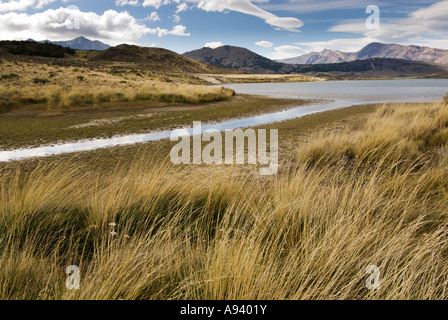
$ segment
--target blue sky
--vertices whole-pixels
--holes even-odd
[[[410,0],[382,1],[360,0],[325,0],[321,1],[305,0],[117,0],[78,1],[61,0],[0,0],[0,39],[68,40],[78,36],[99,40],[112,45],[124,43],[163,47],[181,53],[206,46],[214,47],[224,44],[242,46],[268,57],[278,59],[296,56],[313,51],[327,49],[347,51],[355,51],[374,41],[388,43],[413,44],[448,49],[448,0]],[[380,22],[379,29],[368,29],[365,23],[370,14],[365,12],[368,5],[375,5],[379,8]]]

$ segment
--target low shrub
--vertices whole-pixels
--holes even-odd
[[[9,73],[11,74],[4,74],[0,76],[0,81],[6,79],[6,80],[10,79],[14,79],[19,78],[19,75],[18,75],[14,73]]]
[[[45,84],[51,82],[47,79],[41,78],[33,78],[32,80],[34,84]]]

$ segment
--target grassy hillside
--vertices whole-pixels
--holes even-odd
[[[259,55],[245,48],[230,46],[222,46],[214,49],[208,48],[204,48],[184,53],[184,56],[195,60],[217,65],[221,67],[235,69],[257,74],[281,74],[284,64],[274,61]]]
[[[70,109],[108,107],[114,104],[147,101],[175,104],[190,103],[194,104],[219,101],[228,99],[233,94],[232,90],[208,87],[194,84],[202,84],[207,82],[187,73],[179,73],[175,74],[152,71],[147,71],[142,68],[138,69],[128,64],[116,66],[106,63],[91,65],[80,57],[73,57],[61,59],[19,56],[19,57],[5,57],[0,63],[0,114],[18,109],[27,110],[42,110],[65,111]],[[72,64],[72,60],[78,61]]]
[[[15,61],[33,64],[46,64],[64,67],[80,67],[94,69],[137,70],[141,72],[151,72],[155,74],[164,74],[168,76],[172,74],[178,75],[183,75],[203,73],[223,74],[242,73],[235,70],[224,69],[218,66],[196,61],[187,58],[174,52],[165,49],[148,47],[141,47],[129,45],[121,45],[101,51],[76,50],[49,43],[40,43],[32,41],[0,41],[0,58],[9,61]]]
[[[448,105],[440,103],[385,105],[369,116],[334,129],[317,132],[295,147],[289,166],[283,167],[278,176],[263,179],[231,166],[209,167],[187,166],[177,167],[153,159],[150,153],[135,154],[131,165],[115,160],[115,168],[99,172],[81,156],[61,161],[43,162],[32,170],[22,170],[25,164],[12,164],[1,169],[0,182],[0,298],[6,299],[302,299],[443,299],[447,296],[448,272],[447,176],[448,172]],[[81,289],[74,291],[65,290],[65,267],[74,264],[81,268]],[[375,264],[380,270],[380,290],[366,290],[366,267]]]
[[[107,62],[116,61],[138,66],[140,68],[157,72],[180,73],[178,72],[189,73],[229,73],[229,71],[217,66],[193,60],[168,50],[160,48],[152,48],[127,45],[120,45],[91,55],[90,60],[94,61]]]

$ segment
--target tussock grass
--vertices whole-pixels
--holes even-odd
[[[294,164],[277,176],[264,180],[248,175],[236,175],[233,166],[219,167],[209,170],[192,170],[188,167],[173,167],[167,162],[155,162],[144,154],[136,155],[131,167],[118,164],[109,174],[99,174],[81,159],[43,164],[30,171],[3,169],[0,175],[0,299],[59,299],[443,299],[447,297],[448,271],[448,183],[447,106],[438,103],[419,108],[409,105],[381,108],[371,116],[364,127],[335,131],[313,137],[298,149]],[[65,268],[73,263],[81,268],[81,290],[70,291],[65,288]],[[365,288],[366,267],[374,264],[380,268],[381,289],[371,291]],[[115,222],[117,235],[111,235],[110,222]]]
[[[61,109],[72,107],[99,106],[104,103],[115,102],[154,101],[173,103],[190,103],[194,104],[201,103],[221,101],[227,99],[234,94],[233,90],[222,88],[214,88],[190,85],[183,85],[163,83],[154,81],[136,85],[132,87],[117,84],[114,88],[108,85],[87,86],[73,86],[61,87],[58,85],[45,85],[50,80],[35,78],[32,83],[42,86],[34,86],[26,88],[7,88],[0,85],[0,91],[3,98],[6,98],[10,105],[18,106],[25,104],[44,104],[50,109]]]
[[[372,116],[368,120],[363,127],[351,129],[346,127],[338,132],[324,133],[318,133],[307,146],[299,150],[296,159],[300,163],[318,164],[322,166],[333,166],[343,162],[347,165],[355,165],[362,164],[366,167],[379,162],[388,165],[400,164],[408,166],[413,164],[419,157],[428,158],[433,150],[438,150],[444,146],[448,138],[448,109],[441,104],[411,105],[402,104],[392,107],[387,105],[383,106]]]
[[[196,104],[226,100],[235,93],[232,89],[210,87],[174,82],[170,78],[166,81],[150,76],[143,77],[140,73],[127,70],[123,70],[123,74],[112,74],[105,71],[93,71],[86,68],[74,68],[45,65],[28,65],[19,63],[15,65],[0,64],[0,72],[4,72],[0,79],[0,113],[8,112],[20,108],[29,108],[34,105],[43,106],[47,109],[65,110],[69,108],[86,108],[99,107],[108,103],[121,102],[154,101],[169,103],[189,103]]]

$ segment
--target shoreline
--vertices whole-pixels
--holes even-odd
[[[118,135],[107,138],[100,138],[84,139],[68,141],[62,141],[45,145],[41,145],[34,147],[27,147],[5,150],[0,150],[0,162],[18,161],[33,158],[38,158],[52,156],[69,153],[74,153],[130,145],[164,140],[168,139],[173,130],[180,129],[189,130],[192,128],[183,126],[173,129],[158,130],[145,133],[135,133]],[[310,108],[319,102],[324,102],[321,100],[283,110],[274,112],[262,113],[254,116],[237,118],[220,121],[205,122],[203,125],[204,131],[208,128],[212,128],[229,125],[234,129],[239,128],[245,128],[254,127],[265,124],[270,124],[278,122],[290,120],[312,114],[351,106],[352,105],[343,106],[339,106],[335,108],[326,110],[313,112],[311,111],[297,117],[288,118],[283,120],[268,121],[265,123],[259,123],[248,126],[238,126],[241,122],[257,118],[305,108]],[[331,104],[329,100],[324,106]],[[66,150],[69,148],[75,148],[75,150]],[[275,98],[264,97],[267,99],[273,99]],[[96,143],[101,144],[101,146],[95,145]],[[21,152],[26,155],[20,156]],[[217,129],[223,131],[226,129]],[[13,156],[18,153],[18,156]],[[290,99],[293,101],[296,99]]]
[[[240,94],[227,101],[203,104],[192,107],[188,105],[180,106],[169,106],[155,110],[120,110],[120,115],[124,112],[128,116],[110,117],[107,110],[99,114],[99,118],[90,116],[82,122],[78,122],[57,128],[69,136],[65,139],[61,139],[56,133],[48,132],[47,136],[55,135],[55,139],[41,143],[37,142],[24,144],[19,141],[0,146],[0,152],[5,152],[42,147],[50,147],[56,145],[75,143],[82,141],[119,138],[125,136],[151,134],[163,131],[169,131],[191,125],[192,121],[198,119],[210,126],[221,122],[236,121],[246,118],[277,112],[308,105],[318,102],[318,100],[293,98],[282,99],[258,95]],[[15,115],[4,115],[0,119],[4,121],[11,126],[15,126],[17,121],[24,119],[34,122],[40,122],[48,119],[34,115],[29,116]],[[84,138],[74,137],[77,132],[85,132],[90,130],[94,136]],[[138,125],[145,126],[150,126],[149,130],[139,129]],[[120,132],[114,134],[112,128],[118,128]],[[137,128],[129,127],[129,123],[134,123]],[[30,134],[28,141],[36,136]],[[60,117],[71,117],[70,113]],[[241,111],[243,107],[249,105],[245,110]],[[150,121],[159,121],[155,125]],[[50,120],[59,121],[56,117],[52,120],[49,116]]]

